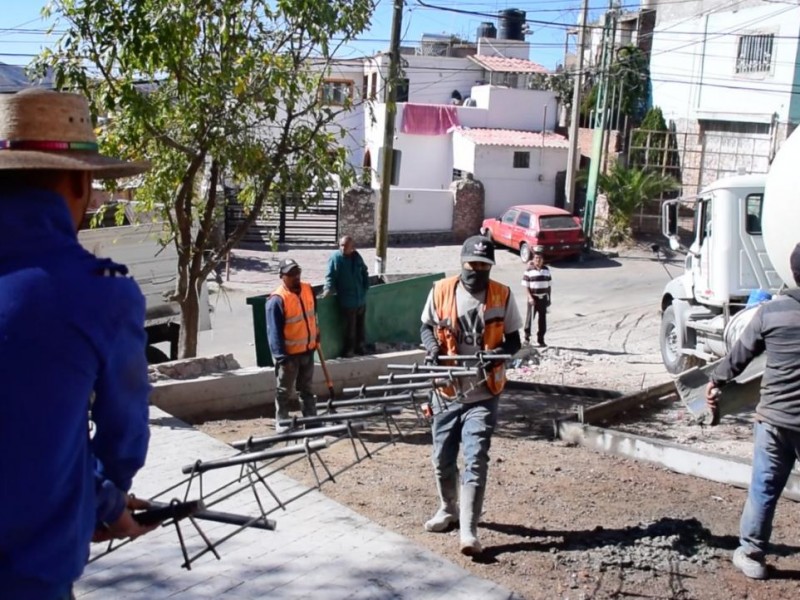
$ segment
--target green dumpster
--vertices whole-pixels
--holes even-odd
[[[424,303],[434,282],[444,277],[444,273],[420,275],[400,275],[396,274],[371,277],[371,286],[367,294],[366,343],[419,344],[420,317]],[[343,327],[336,295],[317,299],[317,313],[321,336],[323,352],[326,358],[336,358],[341,356],[343,348]],[[246,302],[251,305],[257,365],[262,367],[274,365],[267,339],[266,305],[267,295],[247,297]],[[322,291],[322,285],[312,286],[317,295]]]

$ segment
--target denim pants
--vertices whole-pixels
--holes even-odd
[[[288,355],[275,366],[277,385],[275,400],[275,408],[276,420],[289,418],[289,404],[295,396],[295,389],[300,398],[302,413],[305,417],[316,415],[316,398],[312,391],[312,382],[314,370],[314,350],[303,354],[293,355]]]
[[[772,524],[777,502],[785,486],[796,459],[800,456],[800,432],[762,422],[756,422],[754,426],[754,448],[752,474],[746,503],[740,520],[740,545],[748,555],[760,557],[766,553],[772,530]]]
[[[458,471],[457,465],[459,446],[463,446],[463,459],[464,467],[462,477],[462,485],[472,485],[482,488],[486,485],[489,460],[489,451],[491,443],[491,437],[496,426],[499,400],[497,396],[487,400],[471,403],[452,402],[441,412],[435,414],[432,427],[433,443],[432,460],[436,476],[439,480],[454,477]]]

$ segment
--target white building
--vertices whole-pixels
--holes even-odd
[[[800,7],[796,4],[746,0],[733,6],[721,0],[694,0],[677,10],[666,2],[661,7],[656,2],[657,18],[650,65],[654,106],[661,107],[665,118],[675,129],[679,146],[696,159],[685,158],[684,163],[697,162],[697,188],[722,176],[744,171],[757,173],[766,171],[777,147],[800,120],[798,37],[800,30]]]
[[[490,216],[498,215],[509,206],[521,203],[555,204],[557,196],[556,176],[567,168],[567,139],[554,133],[558,108],[555,92],[528,90],[531,78],[549,71],[529,59],[531,45],[525,41],[525,13],[512,9],[501,12],[500,39],[491,23],[482,23],[476,43],[465,42],[452,36],[424,35],[418,48],[401,48],[401,79],[398,87],[394,147],[395,165],[390,195],[389,231],[446,231],[451,228],[453,197],[450,184],[468,173],[484,184],[486,191],[485,213]],[[362,180],[371,183],[376,201],[380,183],[386,105],[385,98],[390,58],[382,53],[364,60],[339,62],[324,76],[323,99],[331,104],[351,98],[354,108],[338,122],[349,131],[344,141],[352,164],[363,171]]]

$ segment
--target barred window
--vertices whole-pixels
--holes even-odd
[[[736,66],[735,73],[756,73],[769,72],[771,68],[773,50],[774,34],[762,34],[758,35],[747,35],[739,36]]]
[[[336,79],[325,79],[322,84],[320,91],[320,100],[323,105],[343,106],[351,100],[353,95],[353,88],[354,84],[352,80]]]
[[[526,168],[526,169],[530,167],[530,152],[514,152],[513,157],[513,168]]]

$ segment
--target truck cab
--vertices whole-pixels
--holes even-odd
[[[669,238],[672,249],[686,251],[684,273],[670,282],[664,289],[661,300],[662,320],[660,337],[662,358],[668,371],[677,374],[701,362],[714,360],[727,352],[741,329],[743,317],[736,317],[743,310],[752,291],[762,289],[774,294],[783,285],[766,252],[761,224],[766,175],[745,175],[721,179],[706,188],[696,197],[666,201],[663,205],[663,233]],[[679,205],[688,203],[694,207],[694,218],[689,239],[684,245],[679,238]]]

